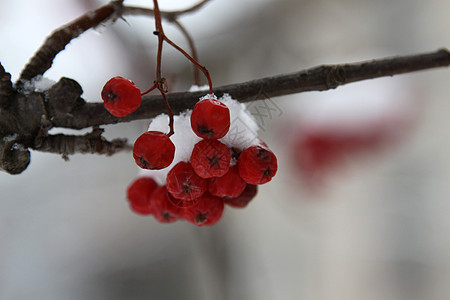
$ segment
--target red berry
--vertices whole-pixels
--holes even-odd
[[[174,158],[175,149],[174,145],[168,136],[162,132],[156,131],[148,131],[140,136],[136,141],[134,145],[133,152],[133,156],[136,162],[141,168],[153,170],[157,170],[165,168],[171,164]]]
[[[149,177],[139,177],[131,183],[127,189],[127,197],[129,201],[130,208],[135,212],[139,214],[146,215],[151,214],[151,206],[150,197],[153,192],[157,187],[157,183],[153,179]]]
[[[137,109],[140,105],[142,101],[141,93],[140,91],[133,82],[123,77],[118,76],[112,78],[105,84],[101,93],[101,96],[104,102],[104,107],[113,115],[119,117],[123,117],[129,114]]]
[[[195,134],[200,137],[207,139],[217,139],[221,138],[226,135],[229,129],[230,125],[230,114],[229,110],[227,106],[221,102],[215,99],[208,98],[200,101],[195,105],[191,116],[191,126]]]
[[[275,174],[277,170],[277,161],[276,157],[273,152],[266,147],[261,145],[254,145],[244,150],[240,155],[238,161],[239,174],[247,183],[255,185],[258,184],[263,184],[271,180]]]
[[[230,163],[231,157],[230,151],[226,145],[216,140],[202,140],[196,144],[193,150],[190,158],[191,164],[196,174],[203,178],[218,177],[222,176],[228,171]]]
[[[258,187],[259,186],[255,185],[247,184],[246,188],[244,190],[241,194],[241,195],[235,198],[226,198],[228,197],[223,198],[225,203],[226,204],[232,207],[237,208],[242,208],[246,207],[251,200],[256,196]]]
[[[234,198],[239,196],[243,191],[248,184],[240,177],[237,165],[233,165],[235,166],[230,167],[227,173],[221,177],[216,177],[208,179],[208,191],[213,195],[220,197],[227,197]]]
[[[207,181],[196,174],[193,169],[190,163],[185,162],[181,161],[172,168],[167,175],[166,180],[167,189],[172,196],[177,199],[172,199],[177,206],[185,207],[193,205],[197,202],[197,198],[203,195],[207,188]]]
[[[198,203],[195,205],[190,207],[184,208],[183,212],[184,214],[184,218],[189,222],[195,225],[200,226],[209,225],[213,225],[219,221],[222,216],[224,209],[224,203],[222,199],[218,197],[206,193],[198,199]]]
[[[160,186],[154,190],[151,196],[151,201],[152,203],[151,208],[153,216],[161,223],[171,223],[176,221],[181,218],[182,218],[183,214],[182,209],[179,207],[174,205],[170,200],[170,196],[167,190],[166,186]]]

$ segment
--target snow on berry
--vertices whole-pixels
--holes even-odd
[[[151,195],[151,210],[153,215],[155,219],[162,223],[172,223],[178,220],[183,217],[183,213],[181,208],[172,203],[170,196],[167,190],[166,186],[157,187]]]
[[[248,183],[254,185],[268,183],[266,182],[270,181],[275,174],[277,170],[277,160],[275,155],[266,146],[262,145],[254,145],[242,151],[239,157],[238,161],[239,175]]]
[[[232,99],[230,95],[224,94],[219,100],[223,102],[229,109],[231,122],[229,131],[220,141],[227,145],[231,149],[233,148],[243,150],[253,145],[257,145],[259,142],[258,133],[259,126],[254,118],[247,109],[245,104]]]
[[[184,207],[194,205],[199,197],[207,190],[207,181],[196,174],[195,173],[190,163],[184,162],[180,162],[172,168],[168,174],[166,179],[167,189],[171,195],[175,198],[176,205]],[[181,200],[183,201],[177,201],[176,199]]]
[[[196,103],[191,114],[191,125],[192,129],[196,135],[205,139],[218,139],[224,137],[229,130],[230,124],[230,113],[228,107],[222,102],[211,96],[203,99]]]
[[[235,166],[230,167],[228,172],[224,175],[220,177],[216,177],[208,179],[208,191],[213,195],[220,197],[225,197],[234,198],[239,196],[243,192],[247,185],[247,183],[240,177],[237,165],[233,165]]]
[[[189,125],[190,113],[192,111],[186,111],[178,115],[174,116],[174,126],[175,132],[170,138],[176,148],[173,163],[166,168],[159,170],[147,170],[141,169],[140,173],[154,178],[159,184],[164,185],[166,182],[166,178],[169,171],[177,164],[181,161],[188,162],[195,144],[202,140],[202,139],[195,135]],[[169,118],[167,114],[160,114],[151,121],[148,130],[151,131],[167,131]]]
[[[150,177],[141,176],[136,179],[128,186],[127,191],[127,197],[131,210],[139,214],[146,215],[152,214],[151,207],[150,196],[158,186],[154,179]]]
[[[246,207],[251,200],[256,196],[258,187],[259,186],[255,185],[247,184],[246,188],[244,190],[238,197],[234,198],[229,198],[225,197],[223,198],[225,203],[226,204],[234,208],[242,208]]]
[[[208,193],[206,193],[198,199],[198,203],[196,205],[189,207],[183,209],[184,218],[189,222],[197,226],[213,225],[217,223],[221,218],[223,214],[224,210],[224,201],[220,198],[212,195]]]
[[[148,131],[140,136],[136,141],[134,145],[133,152],[133,156],[136,162],[141,168],[145,169],[156,170],[165,168],[171,164],[174,158],[175,149],[174,145],[168,136],[162,132],[158,131]]]
[[[113,115],[117,117],[123,117],[131,113],[137,109],[141,104],[142,100],[141,93],[139,89],[133,82],[123,77],[118,76],[110,79],[104,86],[101,93],[101,96],[104,102],[104,107]]]
[[[203,178],[219,177],[223,175],[228,172],[230,164],[231,156],[229,148],[224,144],[216,140],[202,140],[196,144],[192,152],[190,159],[193,168],[197,175]]]

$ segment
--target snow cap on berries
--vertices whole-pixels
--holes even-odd
[[[250,146],[258,144],[259,140],[257,134],[258,126],[254,118],[247,110],[245,104],[241,103],[233,99],[230,95],[225,94],[219,99],[214,95],[208,94],[199,99],[211,98],[216,99],[222,102],[229,108],[231,124],[228,132],[224,137],[219,140],[230,148],[235,148],[243,150]],[[190,117],[193,110],[187,110],[174,117],[174,127],[175,133],[170,137],[176,148],[174,159],[170,166],[162,170],[141,170],[140,172],[148,176],[152,176],[160,184],[165,184],[167,174],[178,162],[183,161],[188,162],[195,144],[202,140],[192,130],[190,124]],[[167,114],[160,114],[152,120],[147,130],[167,132],[169,118]]]
[[[230,117],[231,123],[230,128],[228,132],[220,141],[228,146],[228,147],[243,150],[253,145],[257,145],[259,141],[258,136],[258,125],[253,117],[246,108],[246,105],[235,100],[228,94],[224,94],[219,100],[225,104],[229,108],[230,112]]]
[[[142,170],[141,172],[150,176],[154,177],[159,184],[165,184],[167,174],[178,162],[183,161],[188,162],[195,144],[201,140],[192,130],[190,126],[190,116],[191,110],[187,110],[178,115],[174,116],[174,126],[175,132],[170,138],[175,146],[175,153],[173,163],[166,168],[161,170]],[[165,132],[169,130],[168,126],[169,118],[167,114],[160,114],[151,121],[148,130],[160,131]]]

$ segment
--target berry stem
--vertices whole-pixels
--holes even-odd
[[[169,118],[169,128],[170,130],[168,134],[167,134],[169,137],[173,135],[174,133],[174,115],[172,110],[167,100],[165,92],[164,92],[160,90],[162,96],[168,112]]]
[[[168,102],[166,97],[167,89],[167,84],[166,79],[162,78],[161,71],[162,51],[164,39],[164,33],[161,20],[161,15],[158,4],[158,0],[154,0],[154,7],[155,25],[156,29],[153,33],[158,36],[157,64],[156,67],[156,79],[154,84],[161,94],[168,112],[169,118],[169,131],[168,136],[173,135],[174,131],[174,119],[173,112]]]
[[[194,42],[193,38],[191,36],[184,26],[175,18],[174,18],[169,21],[171,22],[177,26],[181,32],[185,37],[188,43],[190,50],[192,58],[196,61],[199,61],[198,56],[198,55]],[[194,84],[200,87],[199,69],[194,64],[193,69]]]
[[[192,38],[184,27],[177,19],[180,15],[187,13],[193,12],[205,5],[205,4],[211,0],[203,0],[197,4],[187,9],[178,11],[172,11],[168,12],[157,9],[149,9],[140,7],[126,6],[123,7],[122,12],[124,15],[147,16],[153,16],[156,18],[157,13],[161,18],[164,18],[178,27],[178,28],[185,37],[187,39],[192,57],[188,56],[187,55],[188,59],[194,64],[193,76],[194,74],[194,84],[200,85],[199,74],[199,69],[205,74],[208,79],[208,82],[210,86],[210,91],[212,94],[211,81],[208,74],[205,73],[205,67],[198,65],[198,58],[195,46]],[[154,34],[160,34],[169,42],[166,36],[161,31],[157,29]],[[184,51],[170,40],[171,45],[183,53]]]
[[[163,37],[165,41],[173,47],[180,52],[189,60],[201,71],[202,71],[206,78],[207,78],[209,87],[209,94],[213,94],[212,80],[211,79],[209,72],[206,68],[206,67],[202,65],[185,51],[180,47],[173,42],[166,36],[164,35]]]
[[[141,93],[141,96],[143,96],[149,93],[153,90],[157,88],[157,84],[155,82],[152,87],[151,87],[147,90]]]

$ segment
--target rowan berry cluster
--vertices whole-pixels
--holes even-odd
[[[159,222],[168,223],[183,219],[198,226],[212,225],[218,222],[222,216],[226,204],[232,207],[239,208],[247,206],[257,193],[257,186],[270,181],[277,171],[277,160],[272,151],[262,141],[246,141],[246,146],[235,145],[227,135],[231,125],[229,107],[213,95],[207,95],[198,102],[190,113],[190,129],[195,135],[191,138],[195,143],[188,151],[191,156],[174,161],[176,148],[169,135],[157,130],[150,130],[141,135],[135,142],[133,150],[133,157],[140,168],[147,170],[169,170],[159,185],[153,176],[153,171],[149,171],[133,181],[127,189],[127,195],[132,211],[142,215],[153,215]],[[116,77],[110,80],[105,86],[102,96],[105,102],[105,106],[110,112],[122,115],[126,108],[127,97],[136,97],[129,91],[136,89],[133,83],[120,77]],[[115,84],[117,80],[127,85]],[[136,103],[136,99],[131,99],[132,104]],[[129,111],[135,110],[129,106]]]
[[[153,119],[148,131],[141,135],[134,143],[133,156],[136,163],[146,175],[140,176],[127,188],[127,195],[132,211],[145,215],[153,215],[159,222],[170,223],[180,219],[184,219],[198,226],[212,225],[220,221],[226,203],[233,207],[245,207],[257,193],[257,185],[270,181],[277,171],[277,161],[275,156],[264,143],[257,138],[254,120],[245,111],[245,106],[227,96],[237,113],[232,119],[229,106],[225,102],[225,94],[221,101],[214,95],[211,77],[207,69],[198,62],[192,42],[191,47],[192,56],[168,38],[163,29],[158,1],[154,0],[153,14],[155,19],[155,34],[158,38],[158,48],[156,60],[156,76],[152,86],[142,93],[132,81],[119,76],[110,79],[105,85],[101,93],[105,109],[117,117],[124,117],[138,109],[142,101],[142,96],[154,90],[159,91],[166,106],[168,115],[164,115],[164,127],[152,126],[158,118]],[[208,82],[209,94],[199,100],[191,111],[184,113],[184,118],[174,115],[166,96],[168,89],[167,81],[161,74],[162,48],[164,41],[180,52],[193,64],[195,73],[202,71]],[[236,139],[241,130],[233,130],[230,135],[231,120],[237,120],[252,127],[251,133]],[[176,119],[190,120],[175,129]],[[198,85],[198,76],[194,75],[194,83]],[[166,134],[167,119],[170,131]]]

